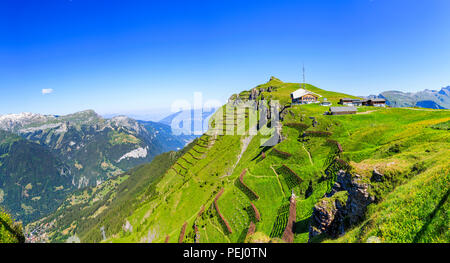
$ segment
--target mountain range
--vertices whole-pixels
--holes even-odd
[[[98,185],[112,177],[140,164],[150,162],[156,155],[172,150],[179,150],[196,137],[188,135],[172,136],[171,128],[165,124],[147,121],[139,121],[123,116],[119,116],[106,120],[91,110],[88,110],[64,116],[46,115],[30,113],[0,115],[0,205],[6,208],[17,219],[26,222],[40,218],[56,208],[68,194],[77,189]]]
[[[450,86],[441,88],[441,90],[429,90],[427,89],[423,91],[415,92],[387,91],[383,92],[378,95],[370,95],[365,98],[381,98],[386,99],[387,105],[394,107],[416,107],[438,109],[450,109]]]
[[[357,114],[341,115],[325,115],[329,107],[318,104],[292,105],[290,95],[301,85],[272,78],[269,82],[231,96],[228,106],[238,107],[241,102],[254,101],[258,107],[236,112],[224,117],[219,111],[215,115],[208,132],[197,138],[180,150],[159,155],[150,162],[136,167],[94,186],[79,189],[68,195],[56,211],[26,226],[27,239],[31,242],[115,242],[228,243],[251,242],[289,243],[324,242],[448,242],[450,238],[448,226],[450,167],[448,160],[450,146],[449,121],[449,110],[378,107],[359,107]],[[280,102],[280,124],[274,128],[265,108],[259,108],[263,98]],[[304,88],[319,95],[335,105],[342,98],[355,96],[324,90],[305,83]],[[242,119],[247,123],[242,134],[221,135],[220,131],[232,131],[231,122]],[[250,121],[255,115],[268,120],[257,126],[257,134],[250,133]],[[269,146],[262,143],[272,136],[278,137],[274,144]]]

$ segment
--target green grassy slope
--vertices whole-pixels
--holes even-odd
[[[329,108],[313,104],[287,107],[283,112],[282,131],[283,141],[274,147],[261,147],[261,143],[268,137],[263,135],[216,135],[213,129],[184,149],[151,186],[145,186],[153,192],[150,198],[139,199],[139,205],[134,205],[115,219],[117,226],[130,222],[132,231],[118,227],[108,228],[106,242],[260,242],[280,242],[289,217],[289,198],[293,192],[296,197],[296,210],[294,242],[308,242],[311,219],[314,207],[333,187],[336,178],[325,173],[326,167],[338,157],[350,165],[348,169],[352,176],[358,175],[369,187],[368,192],[376,201],[368,207],[363,220],[353,225],[346,225],[346,234],[337,239],[324,236],[314,241],[339,242],[366,242],[370,239],[385,242],[449,242],[448,220],[449,164],[450,135],[447,129],[441,129],[450,119],[450,111],[442,110],[360,107],[357,115],[330,116],[322,114]],[[266,99],[279,100],[282,106],[289,106],[289,94],[298,88],[300,84],[288,83],[273,78],[268,83],[258,86],[257,89],[273,88],[272,92],[264,91],[260,94]],[[342,97],[357,98],[351,95],[326,91],[307,84],[306,88],[325,97],[334,104]],[[95,225],[81,241],[97,241],[101,239],[99,228],[100,224]],[[384,174],[384,179],[379,182],[371,179],[374,168]],[[345,202],[348,195],[344,190],[332,198]],[[126,197],[113,200],[110,205],[127,204]],[[256,224],[255,233],[247,237],[250,221]],[[234,96],[246,100],[252,91],[245,91]],[[337,154],[336,147],[330,140],[338,141],[344,151]],[[138,173],[131,171],[128,175],[132,178]],[[245,172],[242,185],[239,178]],[[253,205],[260,216],[258,221]],[[143,174],[152,172],[148,168]]]
[[[328,108],[317,105],[302,105],[288,108],[284,118],[282,132],[285,139],[273,148],[260,148],[261,135],[254,136],[236,166],[232,168],[242,147],[245,136],[219,136],[209,149],[197,146],[193,148],[205,153],[190,152],[201,160],[186,157],[190,163],[178,159],[183,167],[175,166],[179,173],[169,170],[156,188],[159,193],[158,198],[144,204],[127,219],[138,228],[131,233],[121,231],[107,242],[178,242],[183,224],[188,223],[183,242],[241,242],[245,240],[250,221],[256,221],[250,204],[255,204],[262,218],[256,224],[256,240],[278,242],[282,236],[287,220],[288,197],[294,192],[297,200],[297,211],[295,229],[295,242],[307,242],[310,222],[314,205],[332,188],[333,180],[325,176],[324,169],[335,150],[326,140],[331,139],[338,141],[343,148],[342,158],[351,164],[353,173],[359,173],[371,184],[370,191],[376,198],[377,202],[369,207],[366,222],[350,231],[338,241],[366,242],[368,236],[376,236],[383,241],[398,242],[448,241],[448,199],[449,164],[447,160],[450,138],[446,130],[435,129],[431,126],[450,120],[450,112],[441,110],[429,111],[401,109],[361,107],[358,115],[336,116],[326,116],[322,114]],[[275,79],[257,88],[276,87],[275,91],[262,93],[265,99],[278,99],[282,105],[289,103],[289,94],[297,88],[300,84],[282,82]],[[325,91],[306,84],[307,89],[320,94],[335,104],[341,97],[356,97],[350,95]],[[303,130],[288,123],[302,123],[307,125],[307,131],[326,131],[331,133],[330,137],[302,137]],[[369,180],[374,167],[388,175],[384,183],[374,183]],[[231,234],[213,204],[215,196],[223,187],[224,191],[217,203],[221,213],[231,228]],[[244,183],[258,195],[257,200],[239,184],[239,176],[246,168]],[[299,184],[286,167],[295,172],[303,180]],[[244,99],[250,92],[244,92],[238,96]],[[315,117],[317,124],[313,127],[310,117]],[[385,219],[389,212],[391,221]],[[204,206],[204,213],[199,214]],[[286,152],[288,156],[279,153]]]

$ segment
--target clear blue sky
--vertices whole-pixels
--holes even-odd
[[[301,64],[305,63],[308,82],[321,88],[359,95],[375,94],[385,90],[416,91],[426,89],[438,89],[450,83],[450,0],[360,0],[258,1],[238,0],[183,1],[45,0],[39,1],[1,0],[0,8],[0,114],[23,112],[33,112],[49,114],[64,114],[86,109],[93,109],[102,114],[139,111],[143,112],[158,108],[169,107],[173,99],[191,99],[195,91],[202,91],[205,98],[225,100],[232,94],[264,82],[272,75],[289,82],[299,82],[301,78]],[[42,94],[42,89],[52,89],[50,94]]]

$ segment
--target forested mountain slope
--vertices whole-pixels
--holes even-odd
[[[43,217],[58,207],[68,194],[75,190],[97,185],[138,165],[150,162],[156,155],[172,150],[182,149],[193,136],[176,136],[172,134],[169,126],[163,124],[151,122],[140,122],[124,116],[118,116],[111,119],[104,119],[93,111],[89,110],[63,116],[45,115],[28,113],[0,115],[0,204],[16,219],[27,223]]]

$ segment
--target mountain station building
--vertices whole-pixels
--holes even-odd
[[[371,99],[367,101],[367,105],[370,106],[381,107],[385,107],[386,105],[386,100],[381,98],[376,98],[378,99]]]
[[[305,104],[316,103],[318,102],[318,98],[322,96],[310,91],[301,88],[291,93],[291,100],[292,104]]]
[[[328,115],[339,115],[352,114],[356,114],[357,110],[355,107],[351,106],[347,106],[343,107],[330,107]]]
[[[340,98],[339,104],[349,106],[362,106],[364,102],[359,99],[343,98],[341,100]]]

